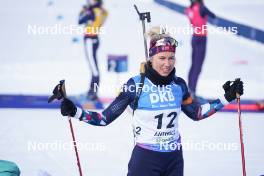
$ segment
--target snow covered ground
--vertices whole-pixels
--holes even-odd
[[[6,159],[16,162],[22,171],[22,176],[36,176],[40,170],[44,170],[54,176],[74,176],[78,175],[78,171],[76,163],[74,151],[69,149],[71,141],[70,131],[68,122],[66,118],[61,117],[59,110],[38,110],[0,109],[1,118],[0,119],[0,159]],[[218,113],[209,119],[198,122],[193,122],[184,115],[180,115],[180,129],[185,147],[184,154],[186,176],[198,175],[215,176],[225,175],[227,176],[242,175],[238,122],[237,114],[233,113]],[[80,157],[84,175],[101,176],[101,175],[118,176],[126,175],[127,171],[127,166],[133,146],[133,138],[131,122],[132,117],[125,113],[108,127],[96,127],[74,120],[73,123],[77,140],[79,141]],[[262,114],[255,114],[247,113],[243,115],[244,135],[246,162],[248,175],[259,176],[264,174],[264,152],[263,154],[264,143],[260,135],[264,133],[263,125],[264,119]]]
[[[31,94],[49,94],[60,79],[65,78],[68,94],[78,94],[86,91],[88,85],[90,72],[84,56],[82,42],[72,42],[73,37],[81,39],[81,34],[65,35],[34,35],[28,33],[28,26],[76,25],[80,8],[84,1],[70,1],[56,0],[52,1],[40,0],[29,0],[25,2],[12,0],[3,2],[0,8],[0,18],[1,22],[0,35],[1,40],[0,45],[0,93]],[[36,176],[39,170],[45,170],[53,176],[78,176],[74,153],[71,149],[60,147],[69,144],[71,138],[67,120],[60,116],[59,110],[0,109],[0,158],[16,162],[22,170],[22,176]],[[187,27],[189,23],[186,17],[158,5],[149,0],[125,1],[112,0],[105,2],[105,7],[109,12],[109,16],[105,24],[105,33],[101,37],[101,45],[98,55],[102,78],[102,88],[99,94],[104,97],[114,97],[116,92],[112,90],[108,91],[106,86],[115,84],[120,85],[130,77],[138,72],[139,64],[144,59],[144,53],[141,26],[132,4],[136,2],[141,11],[151,11],[152,19],[151,26],[158,25],[167,25],[171,27]],[[223,93],[221,86],[227,80],[241,77],[245,84],[245,93],[244,98],[257,99],[263,99],[262,92],[264,88],[264,63],[263,59],[264,53],[263,45],[243,38],[231,35],[217,34],[209,34],[206,61],[198,84],[198,94],[209,97],[216,97]],[[230,149],[224,151],[207,148],[188,148],[184,151],[185,171],[185,176],[200,175],[225,175],[230,176],[241,175],[241,162],[239,140],[238,121],[236,113],[218,113],[212,118],[199,122],[193,122],[184,115],[180,115],[180,125],[183,141],[187,144],[208,144],[214,147],[217,143],[234,146]],[[81,160],[85,176],[110,175],[117,176],[126,175],[128,161],[133,147],[132,128],[130,124],[131,117],[125,112],[121,117],[108,127],[101,128],[74,121],[74,125],[77,139],[87,147],[80,151]],[[264,119],[262,114],[242,113],[243,118],[246,160],[248,175],[257,176],[264,174],[264,143],[260,136],[264,131],[262,126]],[[257,17],[263,12],[258,9],[264,4],[261,0],[247,1],[220,1],[216,3],[208,0],[206,2],[211,9],[227,18],[263,29],[263,22]],[[186,79],[190,65],[190,35],[174,34],[180,45],[177,49],[177,75]],[[118,75],[107,72],[107,54],[127,54],[129,58],[129,72]],[[244,3],[250,6],[251,13],[244,15]],[[39,146],[38,150],[33,150],[35,144]],[[236,10],[229,10],[235,5]]]

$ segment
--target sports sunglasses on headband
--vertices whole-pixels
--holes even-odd
[[[177,47],[178,46],[178,42],[173,38],[169,37],[165,37],[165,38],[160,39],[155,42],[154,46],[157,46],[155,47],[160,46],[165,46],[169,45]]]

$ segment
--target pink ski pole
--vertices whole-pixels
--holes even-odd
[[[237,92],[236,96],[237,98],[238,111],[239,121],[240,137],[241,151],[242,162],[243,176],[246,176],[246,169],[244,149],[243,134],[242,124],[241,113],[240,100],[240,96]]]
[[[84,176],[82,174],[82,171],[80,161],[77,147],[75,137],[73,128],[71,120],[71,119],[69,116],[69,121],[71,133],[74,146],[76,156],[77,162],[78,167],[80,176]]]

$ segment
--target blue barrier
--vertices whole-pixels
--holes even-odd
[[[8,94],[4,95],[0,95],[0,108],[38,108],[51,109],[55,109],[60,107],[59,102],[50,103],[49,105],[48,100],[48,96],[34,95],[15,95]]]
[[[242,36],[248,39],[258,41],[256,42],[264,43],[264,31],[250,26],[245,25],[235,22],[219,17],[217,17],[214,19],[209,18],[208,22],[213,25],[220,27],[228,28],[229,27],[237,27],[237,35]],[[171,2],[164,0],[154,0],[154,2],[155,2],[166,7],[175,11],[179,13],[184,14],[184,10],[186,7],[173,2]]]
[[[48,101],[49,96],[47,95],[19,95],[6,94],[4,95],[0,94],[0,109],[3,108],[25,108],[52,109],[56,109],[60,108],[60,101],[55,101],[49,104],[47,101]],[[258,100],[243,100],[245,99],[241,100],[241,108],[242,112],[248,112],[263,113],[264,109],[259,107],[257,104]],[[82,98],[79,96],[70,96],[69,98],[75,102],[77,106],[82,107],[86,109],[103,109],[103,105],[97,102],[92,103],[87,102],[82,103]],[[237,106],[235,101],[233,102],[232,102],[223,109],[222,108],[221,112],[237,112]]]
[[[60,108],[60,101],[56,100],[52,103],[48,103],[49,96],[47,95],[29,95],[9,94],[3,94],[5,95],[0,94],[0,108],[23,108],[52,109],[56,109]],[[86,101],[85,97],[77,96],[69,96],[68,98],[72,100],[77,106],[81,107],[90,105],[89,106],[94,109],[102,109],[103,107],[102,103],[100,102],[90,102]]]

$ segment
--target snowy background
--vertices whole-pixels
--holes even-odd
[[[65,35],[34,35],[27,30],[29,26],[77,25],[78,16],[81,6],[86,2],[75,0],[70,1],[56,0],[52,1],[40,0],[29,0],[19,1],[9,0],[2,3],[0,7],[0,18],[1,22],[0,35],[1,40],[0,45],[0,94],[25,94],[46,95],[50,93],[59,80],[66,79],[67,94],[78,94],[86,92],[90,78],[90,73],[84,54],[81,34]],[[61,117],[59,110],[5,109],[0,109],[0,158],[16,162],[20,168],[23,176],[36,176],[43,170],[54,176],[78,176],[74,152],[68,149],[63,150],[59,146],[71,141],[67,119]],[[173,27],[185,27],[189,25],[188,19],[184,16],[157,4],[150,0],[126,1],[111,0],[103,3],[109,14],[105,26],[105,31],[100,40],[101,44],[98,55],[102,79],[102,84],[100,92],[101,97],[114,97],[117,92],[107,88],[107,84],[121,86],[129,77],[138,73],[139,65],[144,59],[144,53],[141,24],[132,5],[136,3],[141,11],[150,11],[152,16],[152,22],[146,26],[167,25]],[[221,87],[224,82],[239,77],[245,82],[245,94],[242,98],[259,100],[263,99],[264,81],[264,48],[263,44],[232,35],[209,33],[206,60],[198,84],[198,94],[206,97],[215,98],[223,93]],[[200,175],[225,175],[230,176],[241,175],[241,162],[239,138],[238,119],[236,113],[217,113],[211,118],[197,123],[190,120],[184,114],[180,114],[180,128],[183,141],[189,144],[202,143],[234,145],[234,150],[212,150],[205,148],[201,150],[191,149],[184,150],[185,170],[185,176]],[[89,146],[80,151],[80,155],[84,176],[93,176],[106,175],[117,176],[126,175],[128,163],[133,145],[131,118],[125,113],[111,125],[103,128],[91,126],[77,121],[73,121],[77,139],[84,145]],[[246,164],[248,175],[259,176],[264,174],[264,143],[260,135],[264,133],[264,121],[263,114],[243,113],[244,137],[245,142]],[[263,0],[243,0],[223,1],[207,0],[206,5],[217,15],[237,22],[255,27],[264,30],[264,24],[262,19],[264,4]],[[190,44],[191,35],[173,34],[179,42],[176,55],[177,61],[176,65],[177,75],[186,79],[189,70],[191,49]],[[107,72],[107,54],[128,55],[129,61],[129,72],[118,75]],[[172,0],[183,5],[189,5],[189,0]],[[33,150],[31,144],[39,144],[39,150]],[[51,144],[54,146],[45,148],[42,144]],[[79,42],[73,42],[73,38],[79,39]]]

